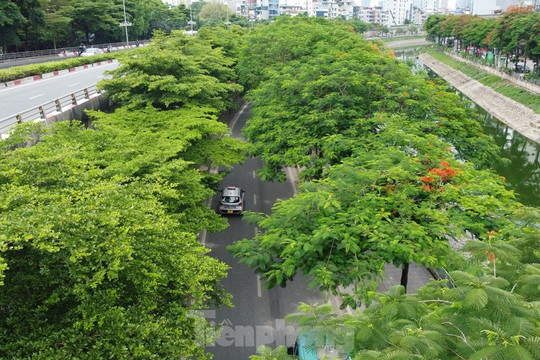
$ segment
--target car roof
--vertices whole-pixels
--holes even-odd
[[[223,189],[223,196],[237,196],[240,194],[241,190],[241,188],[233,186],[229,186]]]

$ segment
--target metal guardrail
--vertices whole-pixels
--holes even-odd
[[[0,134],[6,133],[10,128],[18,123],[40,120],[45,121],[52,116],[63,112],[85,102],[95,95],[100,95],[102,91],[98,91],[96,85],[93,85],[88,87],[63,96],[36,107],[31,108],[13,115],[0,119]]]
[[[43,56],[77,52],[79,46],[74,47],[68,47],[53,49],[40,50],[20,52],[8,53],[0,54],[0,61],[11,60],[34,57],[38,57]],[[95,48],[106,49],[109,43],[104,44],[95,44],[87,45],[87,48]],[[126,42],[119,42],[115,43],[110,43],[111,47],[117,47],[126,45]],[[139,42],[141,45],[149,42],[149,40],[140,40]],[[133,46],[135,45],[135,41],[131,41],[129,45]]]

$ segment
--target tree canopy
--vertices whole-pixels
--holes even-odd
[[[413,74],[382,49],[357,37],[347,29],[323,20],[301,18],[279,19],[269,26],[271,30],[257,30],[247,38],[239,68],[241,78],[251,90],[248,95],[253,102],[253,115],[244,129],[245,137],[253,143],[253,153],[267,162],[260,175],[267,179],[283,178],[284,166],[297,166],[305,181],[294,198],[276,203],[271,215],[254,214],[249,218],[264,230],[252,239],[244,239],[229,247],[233,254],[263,276],[271,287],[278,284],[284,286],[300,271],[322,290],[339,291],[340,286],[356,286],[358,298],[345,297],[352,306],[372,288],[374,278],[382,273],[384,263],[393,263],[404,268],[402,283],[406,285],[407,265],[413,261],[429,266],[440,266],[451,255],[447,237],[460,237],[467,233],[482,239],[486,232],[513,228],[507,218],[518,206],[500,177],[486,169],[499,156],[491,138],[482,134],[478,118],[465,102],[441,85]],[[273,40],[282,35],[290,52],[283,53],[278,50],[284,45]]]
[[[153,68],[155,58],[138,55],[132,62],[126,61],[126,68],[143,79],[160,76],[169,80],[169,86],[204,88],[212,93],[186,102],[178,95],[165,92],[149,94],[152,101],[140,101],[141,93],[136,87],[122,89],[121,97],[112,86],[107,89],[113,99],[118,99],[112,113],[91,112],[92,126],[86,127],[79,123],[62,122],[49,129],[38,129],[36,124],[25,124],[16,129],[7,140],[0,142],[0,358],[67,359],[153,358],[176,359],[183,357],[206,359],[208,355],[197,336],[213,327],[193,311],[215,306],[231,305],[230,297],[221,286],[220,280],[226,275],[227,265],[207,255],[208,250],[198,242],[198,232],[223,230],[228,222],[205,205],[206,199],[213,194],[222,175],[209,172],[210,168],[232,165],[243,160],[246,144],[229,136],[228,126],[217,120],[217,116],[228,108],[230,93],[216,89],[226,89],[235,82],[234,72],[226,67],[236,63],[208,39],[189,40],[190,47],[179,47],[178,34],[170,37],[159,36],[154,43],[145,48],[184,61],[196,76],[175,78],[178,73],[172,63],[167,66],[164,58],[159,72]],[[21,147],[30,135],[42,133],[38,141],[33,147]],[[113,75],[111,83],[128,74],[128,70]],[[175,96],[174,107],[165,107]],[[205,51],[205,59],[198,58]]]
[[[537,66],[540,59],[540,13],[533,11],[529,8],[519,7],[508,11],[496,19],[467,15],[456,16],[452,15],[432,15],[426,20],[424,27],[430,37],[435,38],[440,42],[445,42],[446,38],[452,37],[456,39],[458,48],[465,48],[469,46],[484,48],[498,49],[508,57],[524,55],[534,61]]]

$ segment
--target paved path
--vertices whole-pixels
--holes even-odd
[[[417,47],[434,44],[433,43],[423,38],[416,38],[414,39],[407,39],[392,41],[386,41],[385,43],[388,48],[397,49],[395,48],[413,47]]]
[[[535,113],[529,108],[511,99],[506,97],[455,69],[444,64],[427,54],[422,54],[418,57],[422,62],[434,71],[445,80],[481,107],[501,121],[531,140],[540,143],[540,115]]]

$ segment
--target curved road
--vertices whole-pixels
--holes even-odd
[[[323,294],[317,290],[308,290],[306,281],[299,275],[285,288],[264,289],[264,285],[253,271],[231,256],[225,246],[243,238],[252,238],[258,230],[254,225],[243,221],[241,217],[230,217],[229,219],[230,226],[224,232],[203,236],[203,242],[211,250],[210,254],[231,266],[227,277],[222,282],[225,289],[233,295],[234,308],[224,308],[205,312],[205,316],[215,323],[223,323],[223,334],[214,346],[208,347],[208,351],[213,352],[215,360],[248,360],[250,355],[254,355],[258,346],[263,345],[274,347],[281,345],[293,346],[298,331],[290,324],[284,322],[284,317],[288,314],[296,311],[300,302],[325,304]],[[263,163],[257,158],[248,158],[243,164],[235,166],[222,182],[221,186],[235,185],[245,189],[245,206],[247,210],[269,213],[277,198],[290,198],[294,193],[294,186],[290,178],[286,183],[272,182],[262,182],[254,173]],[[232,135],[240,138],[240,131],[249,117],[249,107],[245,107],[237,115],[236,121],[231,124]],[[217,209],[218,197],[212,199],[211,207]]]
[[[292,346],[296,339],[297,329],[291,324],[284,321],[285,315],[296,312],[299,302],[325,304],[324,294],[316,290],[308,290],[306,280],[299,274],[284,288],[277,287],[266,291],[264,285],[253,271],[231,256],[225,246],[243,238],[252,238],[258,230],[254,225],[243,221],[241,217],[229,217],[230,225],[224,232],[203,236],[202,242],[211,250],[211,255],[226,263],[231,267],[227,277],[222,282],[225,289],[232,294],[235,307],[206,311],[205,315],[211,322],[223,324],[222,337],[206,349],[213,353],[215,360],[248,360],[250,355],[256,354],[256,349],[261,345],[267,345],[273,348],[280,345]],[[273,205],[277,199],[293,197],[295,190],[294,180],[288,175],[288,181],[284,183],[261,181],[254,173],[263,164],[258,158],[249,158],[243,164],[235,166],[221,183],[222,187],[230,185],[239,186],[246,190],[245,201],[246,209],[258,212],[270,213]],[[424,268],[411,263],[409,271],[409,281],[407,292],[412,293],[429,281],[431,274]],[[385,269],[385,279],[378,282],[380,292],[387,292],[392,286],[400,283],[401,270],[388,263]],[[236,116],[230,125],[233,137],[241,137],[240,132],[250,115],[247,105]],[[218,197],[214,196],[211,204],[212,208],[217,209]],[[331,297],[330,301],[336,308],[340,305],[337,298]]]

